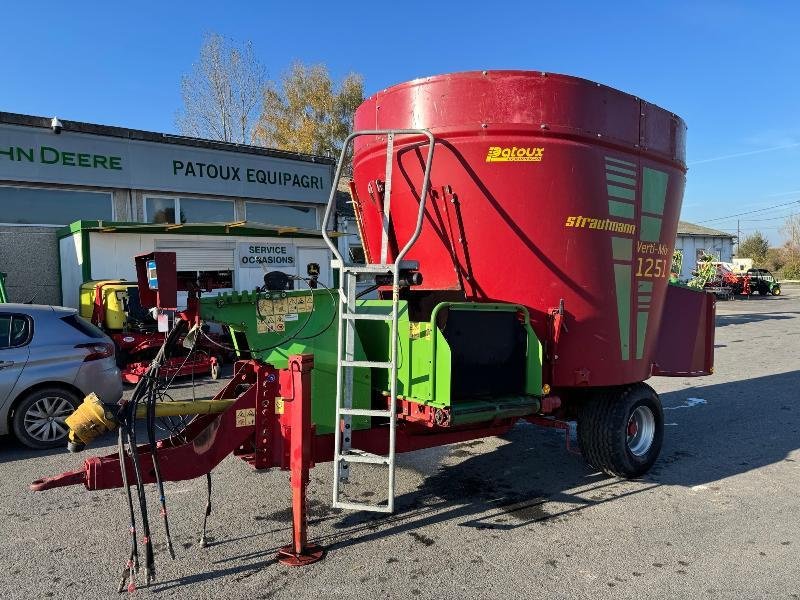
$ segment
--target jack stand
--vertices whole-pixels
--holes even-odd
[[[324,557],[325,551],[321,546],[307,543],[306,493],[311,463],[311,451],[314,433],[311,423],[311,371],[313,367],[313,355],[296,355],[289,358],[289,366],[292,384],[292,399],[284,398],[284,407],[290,411],[289,420],[291,429],[290,462],[293,514],[293,537],[292,544],[283,547],[278,551],[277,558],[281,563],[290,566],[303,566],[317,562]]]

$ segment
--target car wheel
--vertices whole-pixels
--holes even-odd
[[[72,392],[63,388],[49,387],[29,392],[15,407],[12,419],[12,429],[18,440],[27,446],[36,449],[43,449],[56,447],[66,443],[68,428],[64,420],[77,408],[80,399]]]
[[[781,293],[781,289],[778,287],[774,287],[771,292],[773,296],[779,296]]]
[[[661,449],[663,438],[663,412],[659,397],[651,387],[643,383],[600,390],[581,405],[578,414],[578,438],[582,453],[589,463],[607,474],[627,478],[637,477],[647,472],[657,459]]]

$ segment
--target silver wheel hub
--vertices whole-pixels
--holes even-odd
[[[651,449],[655,436],[656,427],[654,414],[651,409],[646,406],[638,406],[632,413],[629,419],[627,427],[627,442],[628,448],[632,454],[638,457],[644,456]]]
[[[66,436],[68,430],[65,420],[74,410],[72,404],[62,397],[54,396],[48,396],[40,399],[30,406],[24,417],[24,426],[26,431],[32,438],[42,442],[51,442]]]

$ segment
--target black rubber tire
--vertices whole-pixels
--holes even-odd
[[[15,437],[23,444],[34,449],[47,449],[61,446],[66,447],[67,441],[67,432],[62,436],[47,442],[34,438],[26,431],[24,423],[25,416],[28,411],[38,400],[48,397],[55,397],[62,398],[72,405],[74,410],[80,403],[78,396],[71,391],[60,387],[48,387],[36,390],[25,395],[14,407],[11,426]]]
[[[648,385],[643,383],[629,385],[599,390],[584,400],[579,407],[577,423],[578,440],[584,457],[591,465],[609,475],[627,478],[639,477],[648,471],[658,458],[663,441],[664,421],[662,406],[657,393]],[[650,448],[641,456],[636,456],[630,451],[627,441],[627,429],[629,420],[635,409],[641,405],[647,406],[653,414],[655,423],[654,437]]]

